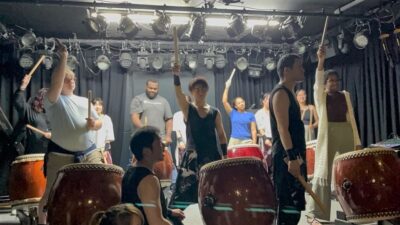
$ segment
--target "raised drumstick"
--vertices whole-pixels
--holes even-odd
[[[43,131],[37,128],[30,125],[31,124],[26,124],[26,127],[37,133],[42,135],[45,136],[46,132]]]
[[[89,89],[87,94],[88,100],[88,118],[91,118],[91,107],[92,95],[92,91],[90,90]]]
[[[177,31],[176,27],[173,27],[173,36],[174,46],[174,50],[175,64],[179,65],[179,55],[178,40]]]
[[[30,71],[28,74],[28,76],[32,76],[33,74],[41,63],[42,63],[45,58],[45,57],[46,56],[42,55],[34,66]]]
[[[326,34],[328,24],[329,18],[329,16],[326,16],[324,27],[321,39],[321,41],[320,45],[323,46],[324,44],[324,42]]]
[[[230,80],[232,80],[234,75],[235,75],[236,69],[235,67],[232,71],[230,76],[228,80],[232,81]]]

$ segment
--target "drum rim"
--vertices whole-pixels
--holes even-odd
[[[21,205],[32,204],[39,203],[41,199],[41,197],[36,197],[34,198],[30,198],[19,200],[14,200],[10,202],[10,203],[12,207],[16,207]]]
[[[365,214],[355,215],[346,216],[346,218],[349,222],[354,223],[366,223],[375,222],[378,220],[387,220],[394,219],[400,217],[400,211],[390,211],[388,212],[378,212]]]
[[[256,148],[260,149],[260,146],[257,144],[236,144],[238,145],[233,145],[229,147],[228,146],[228,151],[230,150],[237,149],[239,146],[239,148],[242,147],[258,147]]]
[[[23,155],[16,157],[14,161],[13,160],[12,165],[15,164],[24,162],[39,161],[43,161],[45,156],[45,154],[26,154],[28,155]]]
[[[387,155],[395,155],[395,151],[393,149],[387,148],[365,148],[361,150],[357,150],[349,152],[339,155],[335,157],[334,162],[339,161],[341,161],[349,159],[358,158],[362,157],[376,154]]]
[[[208,171],[216,169],[223,167],[231,166],[236,165],[240,165],[253,164],[249,162],[254,162],[259,163],[262,167],[262,162],[259,158],[255,157],[239,157],[235,158],[232,158],[224,159],[216,161],[211,162],[206,164],[201,167],[200,172]]]
[[[74,171],[83,171],[81,170],[88,171],[93,171],[100,170],[104,171],[104,170],[117,173],[121,175],[125,174],[124,173],[124,170],[120,167],[115,165],[109,164],[89,163],[71,163],[73,164],[68,164],[59,169],[58,173]]]

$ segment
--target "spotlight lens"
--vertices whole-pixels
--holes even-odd
[[[28,54],[23,54],[20,59],[19,62],[19,64],[22,68],[27,69],[25,68],[30,68],[33,64],[34,63],[33,60],[32,56]]]
[[[362,49],[366,47],[368,44],[368,38],[363,34],[360,33],[355,35],[353,40],[355,45],[358,49]]]
[[[131,56],[128,52],[124,52],[122,53],[121,54],[119,60],[121,67],[125,68],[126,69],[130,67],[132,65],[133,61]]]
[[[243,57],[242,57],[238,59],[236,64],[237,68],[241,71],[245,71],[243,70],[247,69],[248,65],[247,59],[246,59]]]
[[[109,69],[111,63],[107,56],[103,55],[100,55],[97,59],[97,65],[99,69],[104,71],[105,70]]]

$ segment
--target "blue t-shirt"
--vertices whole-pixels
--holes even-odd
[[[231,113],[230,114],[231,124],[232,130],[231,137],[238,139],[251,139],[251,122],[256,122],[255,117],[253,113],[247,112],[239,112],[235,109],[232,109]]]

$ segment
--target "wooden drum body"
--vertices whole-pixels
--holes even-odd
[[[93,214],[98,211],[107,209],[112,206],[120,203],[121,199],[121,183],[123,174],[123,170],[117,166],[105,164],[68,164],[58,171],[57,178],[50,192],[47,208],[48,208],[48,223],[54,225],[88,225]]]
[[[230,147],[227,152],[227,156],[228,158],[247,157],[255,157],[261,159],[262,161],[264,157],[260,148],[259,145],[255,144],[238,144],[240,145],[235,145]]]
[[[306,148],[307,172],[308,179],[310,180],[312,179],[314,175],[315,159],[315,152],[317,141],[318,140],[315,140],[307,142]]]
[[[10,200],[12,201],[12,205],[15,206],[39,202],[45,190],[46,184],[46,179],[43,172],[44,158],[44,154],[29,154],[17,157],[15,161],[11,164],[11,170],[9,178],[9,190]]]
[[[241,158],[227,159],[216,161],[205,165],[200,169],[199,188],[199,205],[205,225],[242,225],[246,224],[257,225],[268,225],[272,224],[275,216],[275,196],[272,183],[265,169],[261,160],[250,157],[245,157]]]
[[[338,200],[344,211],[348,221],[355,223],[365,223],[374,222],[380,220],[385,220],[400,217],[400,194],[399,190],[400,184],[400,178],[399,174],[400,168],[400,159],[394,150],[378,148],[355,151],[343,154],[336,157],[334,161],[333,172],[335,184],[335,188]]]

